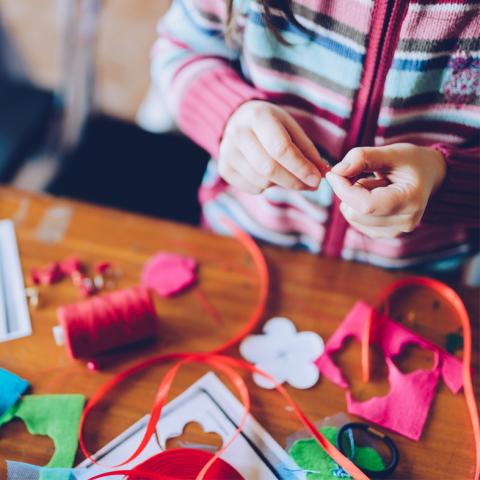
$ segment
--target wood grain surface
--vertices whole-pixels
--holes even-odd
[[[117,287],[136,286],[144,262],[158,250],[170,251],[195,257],[200,263],[198,286],[176,298],[157,301],[161,335],[156,341],[124,350],[106,358],[101,372],[90,372],[83,363],[70,360],[63,348],[55,346],[50,329],[56,324],[56,307],[79,300],[77,289],[67,280],[49,287],[41,287],[41,307],[32,311],[33,336],[0,344],[0,366],[18,373],[31,382],[31,393],[83,393],[88,397],[113,374],[154,353],[191,350],[205,351],[218,345],[239,330],[255,305],[258,292],[254,265],[243,247],[234,239],[220,237],[189,227],[50,197],[0,188],[0,218],[11,218],[15,220],[23,270],[28,285],[30,268],[77,254],[90,268],[99,260],[111,261],[122,273]],[[266,319],[279,314],[291,318],[300,330],[315,330],[326,340],[333,333],[357,299],[373,301],[376,293],[389,282],[408,273],[392,273],[368,266],[318,257],[305,253],[265,247],[264,252],[268,261],[272,282]],[[393,479],[467,479],[473,476],[473,441],[467,412],[462,394],[453,395],[441,381],[421,440],[416,442],[391,434],[400,449],[401,460]],[[141,374],[118,389],[92,415],[86,427],[86,441],[90,450],[95,451],[150,410],[158,383],[167,367],[161,366]],[[439,344],[444,344],[446,334],[458,328],[455,317],[446,305],[425,291],[410,291],[400,295],[391,303],[394,317]],[[302,428],[277,393],[260,389],[248,378],[253,404],[252,413],[283,447],[288,436]],[[14,421],[0,429],[0,458],[45,465],[54,450],[49,438],[29,435],[21,421]],[[384,359],[375,354],[374,380],[367,386],[360,381],[360,345],[350,341],[336,358],[351,383],[354,396],[363,400],[389,392]],[[288,389],[314,422],[346,410],[344,391],[323,379],[314,388],[302,391]],[[39,228],[47,213],[57,206],[71,207],[71,219],[64,235],[55,243],[46,243],[39,235]],[[474,334],[474,379],[478,398],[479,292],[460,285],[458,279],[450,282],[463,298],[471,315]],[[397,362],[403,371],[430,367],[433,358],[428,352],[413,348],[407,350]],[[203,367],[189,366],[182,371],[173,387],[172,396],[177,395],[206,371]],[[220,314],[220,320],[211,319],[198,300],[198,288]],[[0,479],[5,477],[5,465],[3,459],[0,463]]]

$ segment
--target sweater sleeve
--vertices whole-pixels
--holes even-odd
[[[153,80],[163,93],[170,111],[180,129],[194,141],[207,150],[212,156],[216,157],[225,125],[231,114],[243,103],[249,100],[266,98],[263,94],[244,80],[235,67],[240,52],[238,47],[227,45],[224,35],[225,15],[225,2],[221,0],[173,0],[172,5],[159,23],[158,29],[159,37],[153,49],[151,71]]]
[[[431,146],[444,155],[447,165],[447,170],[445,179],[441,187],[431,198],[423,218],[423,223],[451,223],[462,224],[469,227],[478,227],[480,223],[480,147],[462,148],[441,144],[436,144]]]

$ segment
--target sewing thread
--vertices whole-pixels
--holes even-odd
[[[101,353],[154,337],[157,332],[157,317],[150,293],[147,289],[140,287],[134,287],[113,292],[70,305],[60,307],[57,311],[58,323],[63,327],[67,350],[72,358],[79,358],[90,359]]]

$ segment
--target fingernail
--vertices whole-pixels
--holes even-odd
[[[315,174],[311,174],[305,179],[305,183],[308,185],[312,187],[316,187],[319,185],[321,178],[321,177]]]
[[[341,162],[337,164],[330,170],[333,172],[337,174],[342,174],[346,172],[349,168],[350,167],[350,163],[348,162]]]

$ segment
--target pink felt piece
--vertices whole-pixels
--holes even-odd
[[[452,392],[457,393],[462,386],[462,364],[459,359],[400,324],[387,317],[382,317],[375,322],[375,328],[372,334],[372,343],[376,344],[385,356],[389,371],[390,393],[383,397],[376,397],[364,402],[356,402],[348,391],[347,393],[348,411],[417,441],[420,437],[440,376]],[[371,306],[363,302],[357,302],[345,319],[326,344],[324,353],[315,362],[321,373],[332,382],[343,388],[348,388],[348,383],[339,368],[332,359],[332,355],[341,349],[346,339],[354,338],[360,342],[365,322],[373,311]],[[434,367],[430,370],[418,370],[405,375],[396,368],[392,359],[399,355],[407,345],[416,345],[432,352],[434,356]]]
[[[364,418],[383,427],[403,435],[413,440],[419,440],[432,402],[434,397],[440,373],[438,369],[428,371],[418,370],[404,375],[388,357],[386,361],[389,373],[388,377],[391,388],[389,394],[383,397],[375,397],[363,402],[356,401],[349,391],[346,395],[348,412]]]
[[[192,258],[164,252],[160,252],[153,257],[146,263],[141,276],[141,282],[142,286],[153,290],[159,295],[163,297],[170,297],[182,291],[195,283],[197,279],[197,262]]]

